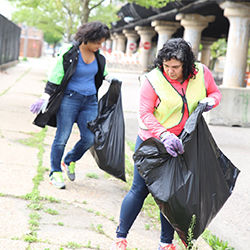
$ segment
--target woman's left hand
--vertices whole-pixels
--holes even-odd
[[[204,112],[206,112],[212,109],[215,104],[215,102],[214,98],[210,97],[207,97],[203,99],[199,102],[202,103],[206,103],[207,104],[205,110],[204,108]]]

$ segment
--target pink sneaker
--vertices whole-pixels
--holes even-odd
[[[176,250],[176,246],[173,244],[169,244],[165,246],[164,247],[160,245],[159,246],[158,250]]]
[[[116,242],[113,243],[110,249],[111,250],[126,250],[127,244],[127,240],[124,238],[117,238]]]

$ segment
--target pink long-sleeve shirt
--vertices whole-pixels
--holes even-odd
[[[139,112],[139,116],[142,121],[149,130],[145,130],[140,128],[138,134],[143,141],[151,137],[159,138],[160,134],[167,130],[166,128],[162,126],[154,116],[155,107],[159,105],[160,101],[158,97],[150,83],[146,78],[141,87],[140,95]],[[218,105],[221,99],[221,94],[215,82],[211,72],[205,65],[203,65],[204,69],[204,73],[205,85],[207,93],[207,97],[213,97],[215,102],[214,108]],[[189,116],[188,112],[187,105],[185,105],[184,114],[182,119],[180,123],[167,131],[173,133],[178,136],[182,131],[187,120]],[[188,79],[181,83],[175,80],[170,79],[164,71],[164,75],[167,79],[178,92],[182,95],[182,91],[186,92],[187,87],[188,83]]]

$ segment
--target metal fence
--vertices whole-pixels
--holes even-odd
[[[19,55],[20,43],[20,38],[21,28],[0,14],[0,65],[2,65],[13,61],[18,60]]]

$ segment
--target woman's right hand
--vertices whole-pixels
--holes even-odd
[[[31,105],[30,110],[32,113],[37,114],[41,112],[44,113],[47,107],[50,95],[46,93],[44,93],[41,98],[39,98],[36,102]]]
[[[165,147],[167,152],[172,156],[177,158],[178,154],[183,154],[184,152],[184,148],[181,139],[178,138],[175,134],[168,132],[164,132],[161,137],[161,140]]]

